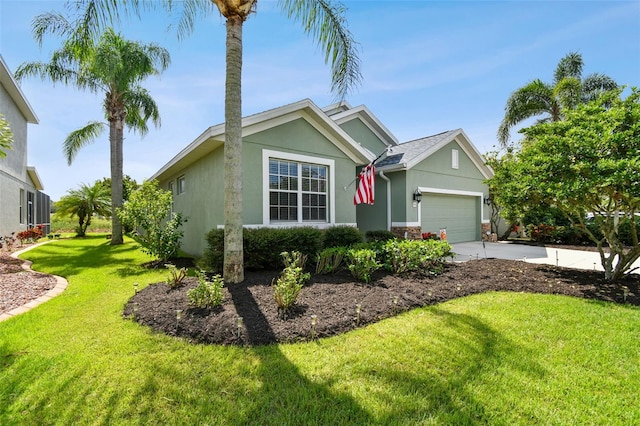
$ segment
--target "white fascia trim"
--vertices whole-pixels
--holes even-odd
[[[269,209],[269,159],[274,158],[304,163],[324,165],[329,168],[329,185],[328,189],[329,205],[329,220],[326,222],[317,222],[327,224],[331,226],[335,225],[335,161],[331,159],[271,150],[262,149],[262,172],[263,200],[263,224],[260,226],[270,226]],[[305,224],[312,224],[315,222],[296,222],[283,226],[292,226],[296,224],[304,225]]]
[[[484,217],[484,205],[482,201],[484,195],[482,192],[468,191],[447,189],[427,187],[418,187],[418,189],[422,194],[428,193],[437,194],[452,195],[473,197],[477,197],[480,207],[480,213],[481,221]],[[418,212],[418,222],[421,223],[421,213],[422,209],[419,205]]]

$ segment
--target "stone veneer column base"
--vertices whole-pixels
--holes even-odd
[[[405,231],[407,234],[407,239],[412,240],[422,239],[421,227],[411,226],[407,227],[391,227],[391,231],[399,238],[404,239],[405,237]]]

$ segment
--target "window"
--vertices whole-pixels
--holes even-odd
[[[451,167],[454,169],[458,169],[459,167],[459,153],[457,149],[452,149],[451,152]]]
[[[269,222],[328,222],[328,173],[329,169],[327,165],[308,163],[275,158],[268,158],[268,172]]]
[[[185,192],[185,175],[178,177],[177,182],[177,194],[181,194]]]
[[[168,185],[168,189],[172,195],[175,195],[174,181],[170,181]]]
[[[20,189],[19,192],[19,222],[20,224],[24,224],[24,211],[25,211],[24,207],[25,197],[25,193],[24,189]]]

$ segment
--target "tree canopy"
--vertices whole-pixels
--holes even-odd
[[[76,232],[78,236],[85,236],[87,228],[90,226],[93,215],[96,214],[107,216],[110,214],[110,196],[109,189],[103,186],[101,182],[97,181],[93,185],[81,184],[79,189],[69,190],[56,204],[57,214],[66,215],[70,217],[77,216],[78,220],[78,225]]]
[[[508,146],[511,129],[518,124],[530,118],[539,117],[538,123],[561,120],[563,116],[563,109],[570,109],[580,104],[594,100],[603,92],[617,88],[617,83],[612,79],[604,74],[594,73],[582,78],[583,62],[582,56],[578,53],[570,52],[561,59],[556,67],[552,83],[546,83],[539,79],[535,79],[524,86],[514,91],[509,97],[505,106],[505,114],[498,130],[498,141],[503,146]]]
[[[125,127],[144,135],[148,132],[147,122],[151,119],[157,128],[160,124],[159,108],[149,93],[140,83],[149,76],[156,75],[167,68],[171,59],[167,50],[153,43],[145,44],[126,40],[109,27],[96,42],[85,32],[87,23],[82,18],[70,23],[63,15],[44,14],[34,19],[34,33],[39,42],[46,31],[66,37],[61,48],[54,51],[48,63],[36,62],[22,64],[16,71],[16,77],[37,76],[41,79],[72,86],[103,95],[103,110],[108,124],[100,121],[93,121],[81,128],[70,133],[63,143],[63,150],[70,165],[73,161],[79,150],[101,136],[105,129],[109,129],[112,213],[112,244],[122,244],[122,226],[114,210],[122,206],[123,144],[123,131]],[[89,5],[80,16],[86,18],[94,9]]]
[[[607,279],[617,279],[630,270],[631,266],[640,256],[636,223],[636,218],[640,212],[640,92],[634,87],[628,97],[622,99],[622,88],[601,94],[596,100],[570,108],[563,109],[564,120],[539,124],[522,130],[530,142],[517,151],[512,151],[495,164],[495,175],[489,183],[495,188],[494,198],[504,207],[507,217],[521,215],[527,210],[543,203],[557,208],[586,233],[598,247]],[[625,247],[620,240],[619,233],[621,225],[630,226],[632,241],[631,247]],[[600,232],[594,234],[586,224],[592,219]],[[606,253],[605,246],[609,246],[610,254]]]

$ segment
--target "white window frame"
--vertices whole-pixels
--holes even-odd
[[[458,149],[452,149],[451,152],[451,165],[452,169],[459,169],[459,153]]]
[[[168,190],[171,192],[172,196],[175,195],[175,186],[174,181],[169,181],[168,186]]]
[[[262,172],[263,198],[263,225],[286,226],[303,226],[320,224],[323,225],[331,225],[335,224],[335,161],[331,159],[271,150],[263,149],[262,154],[262,158],[263,168]],[[302,209],[298,209],[298,220],[294,222],[282,222],[278,221],[271,222],[270,218],[269,191],[269,159],[276,159],[300,163],[304,163],[318,165],[327,166],[328,170],[327,199],[327,216],[326,220],[320,221],[302,221]],[[299,197],[299,208],[301,201],[301,197]]]

